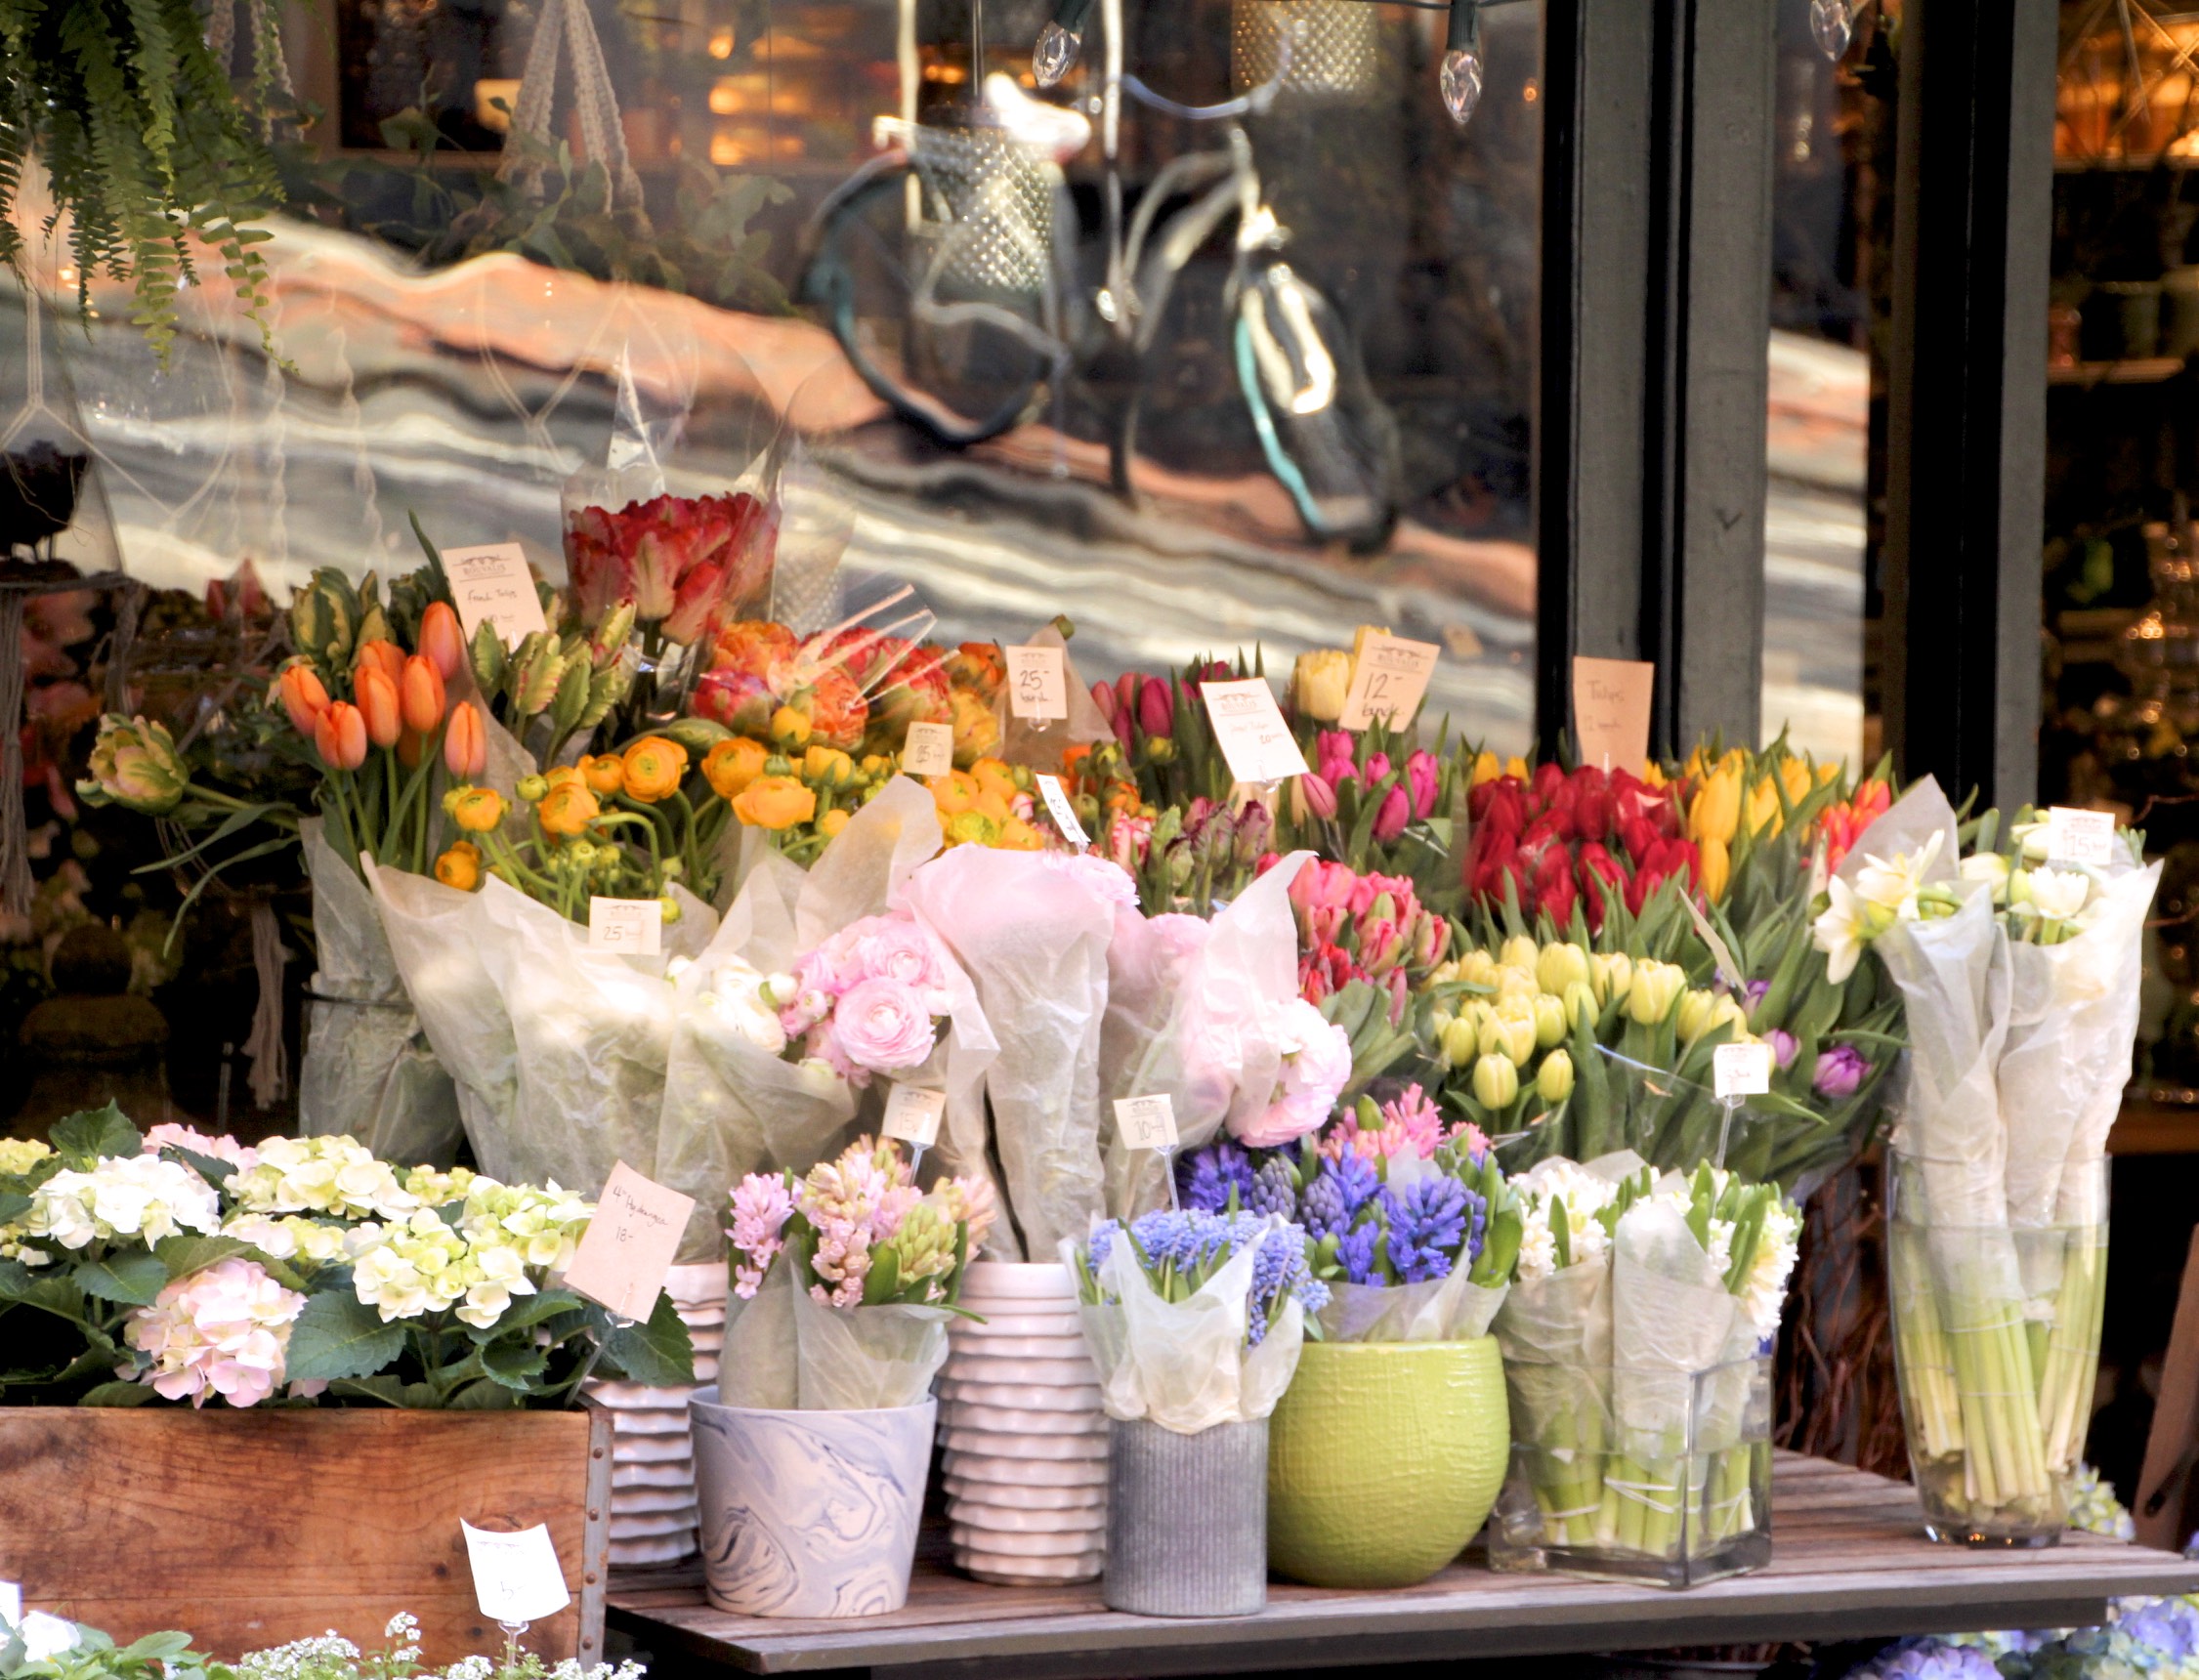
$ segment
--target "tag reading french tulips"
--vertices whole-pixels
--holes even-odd
[[[591,896],[588,931],[588,948],[625,955],[653,956],[660,954],[663,906],[660,900],[626,900]]]
[[[547,631],[546,621],[529,564],[520,543],[509,542],[443,550],[441,556],[461,626],[470,645],[480,623],[490,622],[506,647],[513,646],[529,634]]]
[[[1133,1150],[1157,1151],[1174,1149],[1178,1141],[1178,1133],[1172,1111],[1172,1101],[1166,1093],[1116,1099],[1114,1107],[1119,1134],[1126,1147]]]
[[[651,1317],[696,1203],[691,1197],[650,1180],[621,1162],[615,1163],[563,1281],[564,1285],[599,1303],[618,1319],[638,1323]]]
[[[1438,645],[1415,642],[1363,627],[1359,635],[1349,686],[1338,723],[1346,731],[1364,731],[1377,719],[1393,729],[1410,721],[1420,704],[1441,652]]]
[[[1256,678],[1202,682],[1201,689],[1217,742],[1235,780],[1261,785],[1309,773],[1307,765],[1265,679]]]
[[[1771,1045],[1760,1042],[1717,1045],[1713,1050],[1713,1074],[1715,1095],[1721,1102],[1769,1092],[1772,1064]]]
[[[2113,813],[2078,808],[2052,807],[2048,814],[2049,862],[2105,866],[2112,861],[2116,835],[2116,820]]]
[[[1003,649],[1011,715],[1028,722],[1062,721],[1069,717],[1063,651],[1051,646],[1010,646]]]
[[[946,1102],[946,1093],[895,1082],[889,1089],[881,1124],[885,1136],[927,1149],[936,1144]]]
[[[1090,845],[1089,837],[1082,828],[1077,813],[1058,777],[1044,773],[1036,773],[1035,778],[1044,803],[1061,833],[1075,848],[1083,849]]]
[[[548,1528],[540,1524],[515,1533],[482,1530],[460,1520],[480,1610],[486,1618],[506,1626],[539,1621],[559,1613],[571,1602]]]
[[[953,729],[949,723],[914,721],[909,726],[902,754],[901,767],[903,773],[913,777],[926,777],[949,775],[953,770]]]

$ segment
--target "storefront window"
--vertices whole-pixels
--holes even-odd
[[[327,114],[287,149],[289,205],[268,246],[275,362],[219,283],[189,291],[172,365],[158,368],[118,289],[97,285],[90,337],[66,327],[69,379],[133,574],[195,589],[249,557],[278,600],[317,565],[391,572],[416,563],[412,518],[441,545],[519,539],[547,575],[560,578],[560,491],[573,473],[645,461],[684,491],[782,471],[791,529],[780,615],[823,620],[907,582],[944,639],[1016,634],[1066,611],[1087,678],[1263,646],[1271,665],[1372,621],[1445,647],[1431,704],[1503,751],[1524,749],[1533,731],[1532,416],[1541,197],[1540,4],[1491,5],[1483,27],[1487,85],[1470,125],[1453,123],[1438,93],[1443,13],[1340,0],[1211,0],[1186,9],[1094,0],[1078,63],[1048,91],[1032,70],[1045,4],[715,0],[578,11],[578,0],[344,0],[327,20],[300,14],[289,51],[300,93]],[[75,284],[56,256],[45,271],[58,294]]]

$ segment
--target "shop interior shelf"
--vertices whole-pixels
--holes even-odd
[[[1782,1452],[1774,1466],[1774,1562],[1762,1572],[1678,1592],[1556,1576],[1490,1574],[1474,1552],[1421,1586],[1394,1592],[1325,1591],[1275,1582],[1266,1609],[1250,1618],[1212,1620],[1152,1619],[1105,1611],[1096,1588],[990,1588],[952,1574],[945,1559],[945,1533],[926,1534],[906,1609],[894,1614],[838,1621],[795,1621],[724,1615],[705,1603],[698,1563],[613,1573],[608,1618],[672,1674],[724,1670],[828,1675],[867,1670],[873,1680],[962,1680],[1214,1674],[1444,1660],[2098,1623],[2111,1597],[2199,1591],[2199,1564],[2082,1533],[2043,1551],[1969,1550],[1933,1544],[1922,1536],[1915,1494],[1906,1485],[1821,1460]]]

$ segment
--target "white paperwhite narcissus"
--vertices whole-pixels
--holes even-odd
[[[1575,1265],[1603,1258],[1608,1249],[1608,1236],[1597,1214],[1612,1201],[1616,1189],[1610,1182],[1562,1157],[1550,1157],[1513,1181],[1523,1224],[1518,1275],[1524,1281],[1547,1277],[1560,1270],[1560,1254],[1550,1216],[1553,1204],[1564,1204],[1567,1243],[1566,1264]]]
[[[1777,1334],[1787,1295],[1787,1283],[1797,1259],[1801,1220],[1783,1196],[1772,1200],[1764,1209],[1763,1226],[1754,1261],[1738,1287],[1742,1311],[1759,1341]]]
[[[1960,878],[1990,884],[1995,904],[2006,905],[2009,897],[2010,870],[2008,861],[1998,853],[1986,852],[1964,859],[1959,866]]]
[[[32,1192],[32,1206],[21,1222],[24,1235],[75,1250],[119,1237],[138,1238],[149,1244],[188,1230],[211,1235],[219,1226],[219,1200],[213,1188],[189,1167],[154,1156],[102,1157],[89,1172],[64,1168]]]
[[[2040,867],[2020,878],[2026,886],[2022,898],[2038,915],[2047,920],[2066,922],[2077,920],[2091,897],[2092,879],[2082,870]],[[2011,902],[2017,898],[2016,882],[2011,879],[2010,890]]]

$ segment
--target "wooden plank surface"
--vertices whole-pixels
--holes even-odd
[[[1370,1660],[1442,1659],[2096,1622],[2108,1597],[2199,1591],[2199,1565],[2083,1533],[2039,1552],[1974,1551],[1925,1541],[1909,1487],[1820,1460],[1781,1453],[1774,1468],[1774,1563],[1762,1572],[1679,1593],[1549,1575],[1495,1575],[1470,1556],[1420,1586],[1390,1593],[1329,1591],[1274,1582],[1266,1609],[1254,1617],[1216,1621],[1158,1620],[1105,1611],[1096,1587],[994,1588],[955,1575],[946,1562],[942,1535],[927,1531],[907,1608],[893,1615],[842,1621],[796,1621],[724,1615],[707,1607],[698,1564],[613,1574],[609,1620],[656,1657],[770,1674],[867,1669],[875,1676],[999,1676],[1004,1680],[1093,1675],[1143,1676],[1335,1665]]]
[[[503,1634],[478,1613],[459,1523],[519,1528],[548,1524],[574,1604],[529,1633],[527,1646],[549,1659],[600,1659],[608,1551],[610,1413],[591,1406],[585,1411],[480,1413],[365,1409],[0,1408],[0,1578],[21,1582],[28,1607],[63,1615],[127,1639],[174,1627],[224,1659],[335,1628],[366,1651],[382,1647],[384,1624],[402,1610],[419,1618],[426,1660],[436,1665],[501,1649]]]

